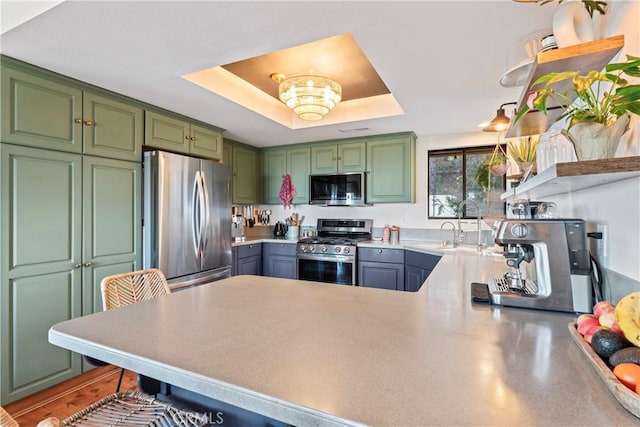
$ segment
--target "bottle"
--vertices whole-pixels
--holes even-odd
[[[384,242],[388,242],[390,239],[390,226],[387,224],[386,223],[383,229],[382,238],[382,239]]]

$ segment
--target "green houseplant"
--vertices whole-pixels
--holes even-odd
[[[591,17],[593,17],[594,12],[598,12],[602,15],[606,14],[607,1],[597,0],[581,0],[585,8]],[[543,5],[554,2],[555,0],[538,0],[537,3]],[[558,2],[560,5],[564,0],[557,0]]]
[[[509,157],[516,163],[517,163],[522,173],[531,165],[533,165],[533,171],[535,174],[536,151],[540,136],[536,135],[520,137],[519,139],[512,139],[507,142],[507,152]]]
[[[528,94],[527,103],[517,112],[516,121],[523,117],[529,110],[536,109],[547,116],[550,105],[557,104],[564,110],[557,120],[568,119],[567,131],[573,140],[579,160],[613,157],[620,139],[626,130],[629,122],[630,114],[640,115],[640,84],[630,84],[623,76],[640,77],[640,57],[627,55],[627,61],[608,64],[603,72],[592,70],[583,75],[576,71],[553,72],[542,76],[533,83],[532,88],[543,84],[541,88]],[[557,91],[552,85],[568,80],[570,81],[567,90]]]

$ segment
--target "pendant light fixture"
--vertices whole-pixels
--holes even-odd
[[[508,105],[516,105],[516,102],[509,102],[501,105],[497,111],[496,117],[491,120],[488,125],[482,128],[483,131],[488,132],[500,132],[505,130],[509,127],[510,121],[510,117],[506,116],[504,107]]]
[[[327,114],[341,101],[342,95],[342,88],[340,84],[333,80],[325,77],[313,75],[305,75],[290,77],[286,78],[283,74],[275,73],[270,77],[279,83],[279,89],[278,91],[280,100],[292,110],[300,119],[313,121],[320,120]]]

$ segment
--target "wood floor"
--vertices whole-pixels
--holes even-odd
[[[18,401],[4,406],[5,410],[18,422],[21,427],[28,427],[35,426],[41,421],[49,417],[56,417],[61,420],[77,412],[83,408],[115,392],[116,385],[121,368],[107,366],[94,369],[84,374]],[[126,370],[121,385],[120,391],[137,391],[136,374]]]

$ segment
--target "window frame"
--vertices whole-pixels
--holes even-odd
[[[432,154],[437,154],[438,158],[450,155],[454,155],[461,156],[462,160],[462,200],[465,200],[468,193],[467,184],[467,155],[472,154],[492,154],[496,145],[481,145],[475,146],[427,150],[427,157],[426,161],[427,173],[426,187],[427,220],[446,220],[457,219],[457,216],[431,216],[430,201],[430,178],[431,172],[430,163]],[[464,205],[462,219],[475,219],[476,216],[466,214],[468,205]],[[507,173],[502,177],[503,191],[507,192]],[[506,203],[502,201],[502,214],[506,215]],[[500,144],[505,153],[506,151],[506,144]]]

